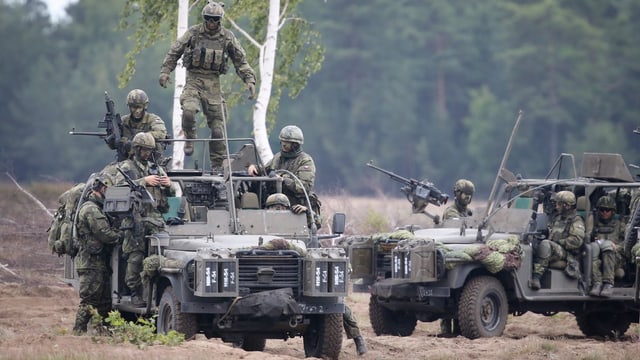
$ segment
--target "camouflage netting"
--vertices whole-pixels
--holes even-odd
[[[373,243],[390,239],[399,240],[412,239],[416,238],[414,234],[407,230],[398,230],[393,232],[377,233],[369,236],[355,235],[347,236],[340,240],[340,243],[345,243],[349,244],[358,243]]]
[[[489,272],[496,273],[504,269],[518,269],[521,263],[521,250],[517,236],[512,235],[505,239],[496,239],[490,240],[483,244],[469,246],[463,249],[457,250],[453,250],[440,243],[436,244],[438,248],[444,253],[448,269],[451,269],[461,263],[465,263],[474,261],[478,261],[484,265]]]
[[[165,268],[179,269],[183,266],[182,262],[178,260],[170,259],[162,256],[156,255],[151,255],[143,260],[143,270],[141,274],[143,279],[148,279],[157,276],[157,272],[160,267],[162,261],[162,267]]]
[[[305,250],[284,239],[274,239],[257,248],[267,250],[292,250],[298,252],[302,257],[306,254]]]

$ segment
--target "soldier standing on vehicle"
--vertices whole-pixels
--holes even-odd
[[[138,134],[133,138],[132,145],[134,152],[134,157],[119,163],[120,169],[139,185],[145,186],[155,200],[155,204],[144,204],[141,213],[142,224],[134,224],[134,229],[125,231],[125,237],[122,249],[127,259],[127,266],[125,280],[127,286],[131,292],[132,304],[139,306],[144,306],[142,283],[140,274],[143,270],[142,265],[147,248],[145,236],[162,231],[164,227],[164,219],[162,214],[169,211],[168,198],[176,193],[165,171],[150,161],[151,155],[155,148],[155,141],[151,134],[143,132]],[[126,183],[123,175],[119,173],[116,178],[117,185]]]
[[[576,196],[570,191],[561,191],[556,194],[555,198],[557,214],[553,219],[549,227],[549,238],[541,241],[535,249],[532,279],[529,284],[529,287],[534,290],[540,289],[541,285],[540,280],[551,262],[562,260],[567,260],[566,274],[573,267],[576,261],[585,236],[585,226],[584,221],[576,212]],[[575,268],[571,270],[575,273]]]
[[[182,128],[187,139],[196,139],[196,126],[195,115],[201,110],[206,118],[208,126],[211,130],[211,139],[221,139],[225,137],[223,121],[226,117],[226,108],[220,85],[220,76],[228,71],[227,60],[231,59],[238,75],[246,84],[250,94],[249,99],[254,99],[256,78],[253,70],[245,58],[245,52],[233,33],[221,25],[221,21],[224,15],[224,3],[210,2],[202,10],[203,23],[191,27],[172,45],[163,62],[159,79],[160,85],[166,88],[171,73],[175,68],[179,58],[183,56],[183,63],[187,70],[186,84],[180,98],[182,110]],[[212,169],[221,170],[226,148],[224,141],[213,141],[208,144]],[[186,142],[184,148],[185,155],[190,156],[194,150],[192,142]]]
[[[472,215],[472,211],[468,207],[470,204],[475,190],[475,186],[470,180],[464,179],[458,179],[454,185],[453,189],[455,200],[453,204],[446,208],[443,214],[442,220],[464,218]],[[460,329],[458,319],[442,319],[440,324],[441,334],[447,336],[460,334]]]
[[[111,275],[110,260],[113,246],[122,240],[122,231],[113,228],[103,210],[104,195],[107,187],[111,185],[111,181],[106,176],[100,176],[92,183],[92,192],[88,195],[87,199],[80,207],[76,224],[79,243],[79,251],[75,261],[76,270],[78,274],[80,303],[77,312],[73,330],[75,334],[79,335],[87,332],[87,327],[92,315],[93,308],[105,319],[111,309],[110,281]]]
[[[134,89],[127,94],[127,104],[131,114],[124,115],[121,120],[122,121],[121,138],[117,145],[114,138],[106,138],[107,143],[111,149],[118,149],[122,148],[122,151],[129,154],[128,159],[132,158],[134,154],[131,143],[135,135],[141,132],[147,132],[151,134],[156,141],[156,149],[153,155],[157,161],[161,158],[163,151],[162,144],[157,140],[164,140],[167,135],[167,130],[164,121],[157,115],[147,111],[149,99],[146,93],[140,89]]]
[[[443,216],[443,220],[458,218],[468,217],[472,215],[472,211],[468,207],[472,199],[475,189],[474,185],[471,181],[464,179],[458,179],[454,185],[453,191],[454,189],[455,203],[445,209]]]
[[[275,154],[273,158],[264,166],[264,173],[268,174],[277,170],[286,170],[294,175],[300,180],[301,184],[293,178],[288,173],[280,173],[275,176],[282,177],[282,191],[288,198],[292,206],[298,205],[309,206],[306,204],[305,191],[308,194],[315,217],[316,225],[319,229],[321,225],[320,212],[321,203],[313,191],[314,187],[316,169],[313,158],[302,150],[302,146],[304,142],[304,138],[302,130],[298,126],[292,125],[287,125],[281,129],[279,136],[281,147],[281,151]],[[248,168],[249,175],[254,176],[259,174],[260,170],[255,164],[251,164]],[[311,218],[309,212],[307,217],[309,228],[311,225]]]
[[[615,213],[616,207],[615,200],[609,196],[605,195],[598,199],[596,205],[597,213],[592,235],[593,242],[598,245],[597,250],[592,255],[592,287],[589,295],[596,296],[608,297],[612,295],[615,274],[619,267],[621,271],[621,265],[625,263],[624,256],[624,238],[625,224],[617,218]]]

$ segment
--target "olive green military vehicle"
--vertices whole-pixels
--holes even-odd
[[[269,210],[264,207],[269,190],[281,186],[281,177],[267,176],[247,177],[246,168],[250,163],[259,164],[252,139],[228,139],[228,144],[238,148],[225,163],[223,174],[196,169],[167,172],[179,195],[169,199],[171,207],[166,219],[166,232],[150,235],[144,269],[146,306],[134,306],[124,282],[125,262],[118,246],[112,251],[112,306],[128,317],[157,315],[157,330],[164,333],[174,329],[185,334],[187,339],[202,333],[208,338],[218,338],[250,351],[263,351],[267,339],[286,339],[303,336],[305,356],[338,359],[342,341],[342,321],[347,285],[348,260],[344,248],[320,248],[315,228],[308,229],[306,216],[287,211]],[[137,203],[145,201],[144,193],[126,186],[109,188],[106,194],[105,211],[115,218],[130,216]],[[344,214],[335,214],[332,223],[335,235],[344,230]],[[68,261],[64,276],[72,283],[76,280],[73,262]]]
[[[638,295],[638,270],[629,260],[617,274],[612,295],[608,298],[590,296],[592,256],[596,254],[597,246],[588,232],[582,250],[577,269],[567,269],[565,260],[553,263],[541,279],[541,289],[533,290],[529,286],[533,270],[534,246],[548,235],[547,226],[554,214],[553,195],[566,189],[576,195],[578,216],[582,216],[588,226],[593,220],[595,205],[600,196],[608,195],[615,199],[618,217],[629,224],[625,241],[636,242],[634,227],[639,224],[640,214],[634,199],[640,191],[640,182],[635,181],[620,154],[584,153],[579,172],[573,155],[562,154],[544,178],[530,179],[515,175],[505,167],[513,138],[512,134],[486,208],[474,217],[447,220],[433,228],[414,230],[411,235],[390,248],[389,275],[372,283],[369,310],[371,324],[376,334],[411,336],[418,321],[430,322],[440,319],[455,320],[462,335],[469,338],[500,336],[504,331],[508,314],[517,316],[530,312],[546,315],[567,312],[575,315],[579,327],[586,336],[617,337],[625,333],[632,322],[638,323],[640,306]],[[370,259],[369,264],[374,264],[372,244],[368,247],[361,242],[349,248],[352,257]],[[370,266],[372,270],[381,268]]]

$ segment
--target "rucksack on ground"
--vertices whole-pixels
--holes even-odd
[[[59,207],[54,215],[50,228],[48,230],[48,245],[52,252],[61,256],[66,254],[72,257],[77,256],[78,248],[73,238],[73,219],[80,201],[85,190],[85,183],[78,183],[58,197]]]

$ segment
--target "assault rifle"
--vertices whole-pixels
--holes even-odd
[[[146,188],[145,186],[135,183],[127,173],[125,172],[118,166],[116,168],[123,176],[129,187],[131,191],[138,193],[141,197],[142,203],[150,203],[155,205],[155,200],[151,194]]]
[[[426,207],[429,203],[438,206],[445,204],[448,200],[449,196],[441,192],[433,183],[405,178],[394,173],[376,166],[370,161],[366,165],[387,175],[392,179],[404,185],[401,190],[406,196],[408,201],[412,204],[412,209],[414,213],[419,213],[423,212],[433,219],[437,224],[440,218],[436,219],[436,215],[432,215],[424,211]]]
[[[106,112],[103,120],[98,122],[97,127],[105,130],[105,133],[97,132],[75,131],[75,127],[68,133],[71,135],[97,136],[103,139],[111,149],[117,150],[116,158],[118,162],[122,161],[128,158],[128,149],[120,142],[122,135],[121,128],[122,130],[122,123],[120,114],[115,112],[115,107],[114,102],[105,90],[105,96]]]

